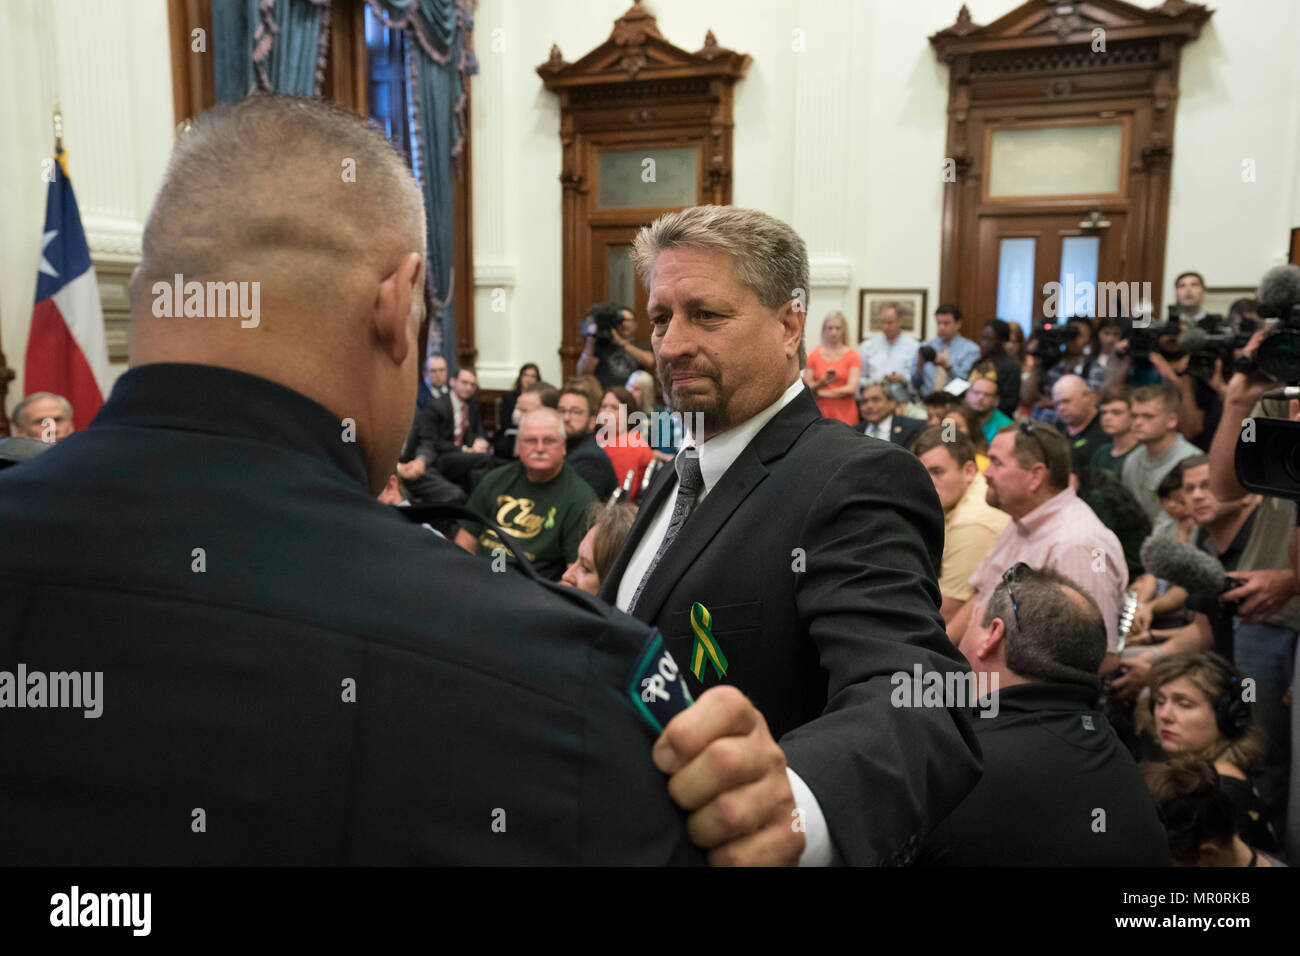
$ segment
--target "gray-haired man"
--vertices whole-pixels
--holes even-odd
[[[924,834],[956,805],[977,779],[978,765],[968,718],[954,707],[896,708],[890,701],[890,673],[918,668],[943,675],[966,669],[942,630],[936,577],[944,531],[939,499],[919,462],[896,444],[866,440],[839,422],[823,418],[799,374],[804,364],[802,292],[808,288],[808,259],[803,241],[786,225],[759,211],[701,205],[662,217],[635,238],[636,265],[647,287],[658,373],[674,410],[687,414],[691,429],[672,469],[664,469],[649,489],[623,551],[602,584],[601,596],[659,628],[699,701],[668,724],[655,749],[656,764],[671,776],[669,791],[690,814],[691,835],[717,861],[877,864],[909,862]]]

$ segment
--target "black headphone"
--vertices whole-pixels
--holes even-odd
[[[1245,735],[1251,725],[1253,717],[1251,705],[1242,698],[1241,690],[1244,677],[1234,664],[1217,653],[1209,652],[1197,652],[1190,658],[1197,663],[1211,667],[1220,673],[1225,685],[1223,692],[1213,703],[1216,723],[1221,734],[1229,740],[1235,740]],[[1153,714],[1155,710],[1154,692],[1149,699],[1149,706]]]

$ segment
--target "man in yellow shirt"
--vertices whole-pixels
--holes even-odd
[[[1008,514],[987,504],[985,496],[987,485],[976,464],[974,447],[969,439],[950,423],[927,428],[914,442],[912,450],[926,468],[933,482],[945,514],[945,539],[939,582],[942,598],[941,613],[946,624],[975,593],[969,580],[1010,519]]]

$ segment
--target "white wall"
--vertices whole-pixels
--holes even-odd
[[[20,376],[9,388],[9,408],[23,395],[22,369],[33,304],[47,192],[40,164],[53,153],[52,114],[56,101],[61,106],[70,173],[93,261],[138,262],[141,231],[172,144],[172,94],[165,0],[5,0],[0,5],[0,155],[0,338],[9,364]],[[124,362],[110,367],[114,379],[126,368]]]
[[[855,322],[859,287],[925,287],[937,305],[948,77],[926,38],[954,21],[960,0],[647,0],[663,35],[678,46],[696,50],[711,27],[720,44],[752,55],[754,62],[735,90],[734,203],[767,211],[795,225],[808,244],[812,265],[811,322],[839,307]],[[475,43],[482,74],[474,80],[476,317],[482,382],[486,387],[508,387],[522,361],[537,361],[548,379],[557,381],[562,324],[578,317],[561,315],[561,154],[557,97],[545,92],[535,70],[556,42],[570,63],[603,41],[629,0],[566,0],[560,17],[554,4],[517,0],[478,0]],[[1200,269],[1211,286],[1253,286],[1266,268],[1283,261],[1290,228],[1300,224],[1300,67],[1300,8],[1291,0],[1221,0],[1203,35],[1184,50],[1175,137],[1166,284],[1183,268]],[[967,0],[974,21],[989,23],[1016,5],[1012,0]],[[1256,182],[1242,183],[1242,159],[1255,159]],[[490,310],[494,288],[507,303],[504,314]],[[796,29],[803,30],[804,51],[795,52]]]
[[[936,62],[926,37],[953,22],[959,0],[710,0],[648,0],[665,37],[694,50],[712,28],[720,43],[754,57],[735,97],[734,201],[788,220],[802,233],[812,257],[811,319],[839,307],[856,321],[858,287],[926,287],[937,301],[948,70]],[[0,11],[0,306],[0,343],[20,375],[31,310],[46,192],[39,165],[52,149],[50,115],[56,98],[61,102],[74,184],[95,259],[129,261],[138,254],[139,235],[172,144],[172,108],[165,0],[3,0]],[[483,385],[505,388],[523,361],[538,361],[547,379],[558,380],[562,322],[578,319],[561,314],[561,157],[557,98],[545,91],[535,71],[556,41],[570,62],[603,41],[630,0],[563,0],[563,16],[552,1],[478,0],[475,41],[482,72],[474,81],[474,218],[476,318]],[[1199,268],[1212,286],[1253,286],[1266,268],[1283,260],[1290,227],[1300,225],[1300,67],[1300,8],[1290,0],[1222,0],[1201,38],[1184,49],[1175,139],[1166,285],[1184,268]],[[1013,6],[1012,0],[969,0],[972,17],[985,24]],[[1242,182],[1244,159],[1254,160],[1255,182]],[[21,380],[10,391],[10,406],[22,392]],[[493,290],[506,307],[493,312]]]

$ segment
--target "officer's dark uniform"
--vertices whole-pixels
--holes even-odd
[[[0,672],[102,671],[102,716],[87,719],[82,709],[0,708],[0,860],[7,864],[280,863],[700,863],[650,755],[653,736],[624,694],[628,670],[650,628],[575,591],[534,583],[513,567],[502,574],[377,502],[368,491],[362,452],[337,416],[296,392],[260,378],[209,366],[158,364],[125,373],[91,427],[0,476]]]

